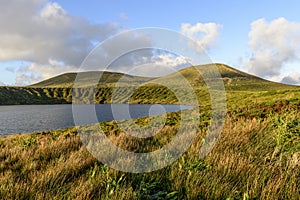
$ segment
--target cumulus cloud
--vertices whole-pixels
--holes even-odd
[[[0,24],[1,28],[0,35],[0,61],[19,60],[23,60],[45,64],[49,59],[53,59],[63,61],[67,64],[74,65],[78,65],[93,46],[91,40],[103,40],[113,33],[117,31],[118,27],[115,23],[99,24],[93,24],[81,18],[70,15],[57,3],[47,2],[43,0],[26,1],[20,0],[11,0],[6,3],[7,5],[0,7]]]
[[[83,64],[82,69],[85,70],[105,70],[121,72],[126,72],[138,62],[141,63],[145,62],[144,58],[152,58],[153,54],[152,50],[146,49],[152,46],[152,39],[148,36],[144,34],[136,33],[135,34],[129,31],[125,31],[116,37],[107,40],[99,46],[95,48],[87,58]]]
[[[248,43],[252,51],[252,56],[248,63],[247,62],[247,67],[250,72],[263,77],[273,79],[271,78],[278,77],[285,69],[286,65],[295,61],[299,59],[300,45],[300,23],[287,21],[285,18],[279,18],[269,22],[264,19],[259,19],[255,21],[251,24],[251,30],[249,34],[250,39],[249,43]],[[282,81],[287,82],[296,81],[300,82],[293,77],[287,77]]]
[[[214,23],[197,23],[194,25],[192,25],[188,23],[183,23],[181,26],[181,33],[195,40],[199,46],[200,46],[202,51],[211,48],[214,44],[218,36],[219,36],[219,32],[222,27],[222,25]]]
[[[1,6],[0,9],[0,61],[16,61],[16,60],[29,62],[36,66],[40,65],[40,72],[45,72],[46,69],[52,71],[53,63],[48,62],[55,60],[58,62],[62,62],[67,66],[71,66],[78,67],[85,57],[91,50],[94,46],[93,44],[102,40],[115,33],[119,30],[119,25],[115,23],[94,24],[82,18],[67,13],[59,4],[44,0],[33,0],[29,1],[19,0],[10,0],[5,2],[5,6]],[[33,68],[29,66],[26,68],[30,69]],[[20,77],[25,75],[18,74]],[[18,72],[23,71],[25,74],[24,69]],[[35,77],[37,75],[29,75]],[[30,71],[27,71],[27,76]]]
[[[190,66],[191,66],[191,59],[182,56],[178,56],[167,52],[162,52],[159,54],[155,54],[150,58],[144,58],[146,64],[138,64],[132,69],[133,73],[133,74],[141,76],[148,76],[157,77],[169,74],[175,72],[180,69]]]
[[[43,65],[35,63],[32,63],[27,66],[23,66],[21,67],[17,70],[16,81],[16,85],[29,85],[33,83],[35,83],[48,78],[56,76],[56,75],[64,73],[77,71],[76,67],[72,66],[65,65],[63,62],[55,61],[57,60],[52,60],[50,59],[47,64]]]
[[[284,77],[281,81],[282,83],[294,85],[299,85],[300,83],[300,73],[295,73],[291,74],[287,76]]]
[[[168,54],[164,53],[166,54],[161,54],[151,59],[152,63],[158,66],[167,66],[171,68],[176,68],[189,64],[191,61],[191,59],[181,56],[177,56],[170,54]]]
[[[172,53],[167,51],[150,48],[138,48],[135,50],[122,55],[122,49],[125,49],[129,47],[132,49],[139,46],[144,46],[148,47],[151,45],[151,41],[144,37],[146,35],[141,35],[137,38],[128,37],[125,35],[120,38],[126,39],[127,42],[118,43],[119,40],[114,41],[108,45],[104,45],[95,50],[92,55],[90,55],[84,64],[84,70],[105,70],[119,72],[136,75],[143,76],[151,76],[155,77],[165,75],[173,72],[177,70],[191,65],[191,59],[182,56],[178,56]],[[108,61],[113,58],[117,58],[112,62]],[[110,66],[105,66],[104,62],[105,63],[110,63]],[[114,44],[118,45],[118,48],[113,48]]]

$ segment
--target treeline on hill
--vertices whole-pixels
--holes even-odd
[[[100,87],[96,89],[91,87],[83,88],[43,88],[21,87],[0,87],[0,105],[18,105],[41,104],[71,104],[73,95],[76,102],[85,103],[95,103],[97,104],[112,103],[112,98],[114,102],[120,103],[124,103],[128,101],[126,94],[131,93],[130,103],[178,103],[177,99],[174,93],[169,89],[163,86],[156,85],[158,86],[144,86],[137,88],[132,88],[126,87],[122,88],[104,87]],[[184,92],[183,88],[181,92]],[[118,90],[117,92],[114,90]]]
[[[72,101],[72,89],[70,88],[39,88],[19,87],[1,87],[0,90],[0,104],[3,105],[10,105],[43,104],[56,104],[71,103]]]

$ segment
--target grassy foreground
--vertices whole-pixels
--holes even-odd
[[[92,157],[83,145],[74,128],[56,131],[21,135],[16,135],[0,138],[0,199],[7,199],[229,199],[299,199],[300,191],[300,91],[296,90],[284,90],[269,92],[250,92],[228,93],[228,110],[224,128],[222,134],[212,152],[203,159],[199,159],[198,155],[202,139],[205,134],[209,120],[208,111],[203,110],[200,117],[201,121],[197,137],[188,151],[170,166],[155,172],[142,174],[124,173],[109,168]],[[176,132],[178,125],[178,113],[168,114],[168,120],[166,125],[157,136],[146,140],[136,140],[128,137],[120,131],[114,122],[100,123],[109,138],[118,145],[135,152],[145,152],[154,150],[167,143]],[[136,123],[146,123],[149,118],[136,120]]]

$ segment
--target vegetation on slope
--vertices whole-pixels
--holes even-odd
[[[179,73],[175,73],[162,77],[156,79],[143,77],[131,76],[118,73],[106,72],[88,72],[80,73],[80,87],[73,89],[74,81],[76,77],[75,73],[61,75],[34,85],[27,87],[0,87],[0,105],[33,104],[51,104],[72,103],[72,96],[80,97],[81,102],[90,103],[111,103],[112,99],[112,94],[117,91],[123,94],[129,93],[134,88],[135,92],[131,96],[130,103],[193,103],[190,98],[180,102],[175,98],[174,93],[169,88],[175,89],[178,94],[188,97],[186,94],[185,84],[186,80],[194,90],[199,98],[199,102],[209,102],[209,94],[204,80],[199,71],[200,71],[207,77],[212,76],[207,72],[211,65],[203,65],[201,66],[193,66],[179,71]],[[237,70],[222,64],[216,64],[223,79],[226,91],[236,92],[240,93],[253,91],[255,93],[272,91],[285,89],[286,90],[294,90],[298,87],[285,85],[264,80]],[[98,86],[92,87],[90,80],[100,76],[102,74]],[[116,99],[117,103],[126,102],[126,99],[123,99],[124,96],[120,96],[120,99]]]
[[[211,153],[203,159],[199,159],[198,155],[202,139],[205,134],[209,117],[206,111],[201,112],[201,123],[197,136],[189,150],[172,165],[158,171],[142,174],[123,173],[109,168],[93,158],[82,144],[75,128],[57,131],[37,133],[29,135],[17,135],[0,138],[0,169],[1,173],[0,182],[0,198],[7,199],[76,199],[232,199],[299,199],[300,170],[299,166],[300,152],[300,122],[299,101],[287,99],[268,104],[260,103],[228,112],[222,135]],[[149,139],[136,139],[129,137],[119,129],[115,122],[101,123],[102,128],[111,140],[123,148],[136,152],[147,152],[155,150],[168,142],[176,132],[178,124],[177,120],[179,115],[173,113],[168,116],[167,125],[161,130],[159,134]],[[148,118],[136,120],[136,123],[145,123]],[[265,109],[269,110],[266,115]]]
[[[31,85],[30,86],[30,87],[37,88],[71,88],[74,86],[74,82],[79,80],[82,87],[88,87],[93,86],[95,85],[91,83],[91,80],[99,80],[99,85],[103,87],[110,87],[114,86],[118,81],[122,86],[122,84],[127,85],[132,85],[140,83],[143,83],[152,80],[152,78],[137,76],[133,76],[121,73],[104,71],[105,72],[97,71],[92,71],[88,72],[72,73],[63,74],[35,84]],[[76,76],[79,75],[79,77]]]
[[[187,152],[171,165],[158,171],[142,174],[123,173],[112,169],[93,158],[83,145],[77,133],[75,128],[24,135],[15,135],[0,138],[0,199],[7,199],[228,199],[299,199],[300,189],[300,88],[270,82],[240,72],[223,65],[218,65],[223,77],[227,94],[228,109],[225,124],[221,136],[213,150],[203,159],[199,159],[199,151],[210,121],[210,110],[208,106],[201,106],[200,123],[195,140]],[[167,114],[167,122],[161,131],[153,137],[145,139],[139,139],[128,137],[128,133],[122,132],[116,122],[99,123],[112,142],[125,149],[135,152],[150,152],[157,149],[166,144],[171,140],[178,129],[180,117],[180,112]],[[160,102],[166,100],[172,103],[178,102],[173,93],[164,88],[152,82],[137,89],[131,97],[131,102],[140,103]],[[202,85],[201,79],[194,73],[196,69],[192,67],[181,71],[184,75],[194,86],[195,91],[202,105],[209,99],[208,91]],[[47,88],[43,89],[33,88],[22,88],[25,97],[29,91],[33,94],[38,89],[41,98],[51,98],[59,88]],[[109,87],[105,87],[96,94],[102,103],[109,102],[112,91]],[[133,120],[141,126],[149,123],[151,117]],[[77,89],[79,93],[85,92],[84,96],[88,103],[91,91]],[[195,110],[185,111],[192,117],[196,115]],[[171,80],[177,75],[172,74],[164,78]],[[64,95],[71,98],[69,89],[63,88],[69,91]]]

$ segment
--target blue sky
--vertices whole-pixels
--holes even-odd
[[[214,0],[198,1],[184,1],[154,0],[148,1],[134,0],[122,1],[78,0],[74,1],[66,0],[49,1],[45,0],[12,0],[3,4],[0,9],[0,25],[2,26],[0,48],[0,82],[10,85],[15,85],[29,84],[59,74],[70,71],[76,71],[79,64],[91,50],[94,44],[99,43],[107,38],[124,30],[147,27],[154,27],[165,28],[180,32],[184,32],[193,36],[190,30],[193,28],[200,33],[211,24],[209,34],[218,33],[211,36],[205,47],[206,52],[213,62],[220,62],[273,81],[300,84],[299,54],[300,32],[300,18],[299,11],[300,3],[296,1],[273,1],[269,0],[263,1],[218,1]],[[183,24],[189,24],[185,30]],[[202,43],[201,38],[196,38]]]

